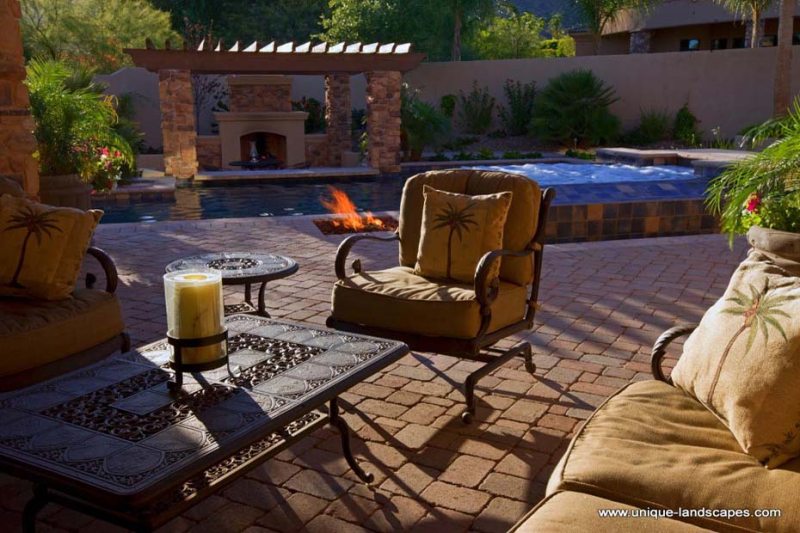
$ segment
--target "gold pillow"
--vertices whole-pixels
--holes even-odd
[[[94,230],[102,215],[102,211],[92,210],[86,212],[70,208],[58,208],[36,203],[26,199],[4,195],[0,199],[0,295],[31,297],[49,300],[67,299],[74,289],[83,259],[90,242]]]
[[[425,184],[423,188],[424,201],[420,240],[415,271],[419,275],[427,277],[450,279],[472,284],[478,262],[485,253],[502,248],[504,227],[512,199],[512,192],[473,196],[439,191]],[[489,279],[498,277],[501,260],[494,263]]]
[[[673,383],[699,400],[729,428],[745,452],[756,458],[770,468],[775,468],[800,454],[800,279],[777,265],[761,251],[753,249],[734,274],[724,295],[704,316],[698,328],[686,342],[683,353],[672,373]]]

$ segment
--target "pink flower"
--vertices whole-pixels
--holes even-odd
[[[761,200],[760,196],[756,193],[752,193],[748,198],[745,208],[748,213],[754,213],[758,209],[761,204]]]
[[[101,154],[105,156],[109,156],[110,154],[109,149],[106,147],[102,147],[101,150]]]

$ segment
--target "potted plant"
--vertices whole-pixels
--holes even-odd
[[[101,94],[94,85],[75,82],[68,68],[62,63],[55,61],[32,60],[27,69],[27,80],[38,148],[36,155],[40,169],[40,197],[44,203],[88,209],[90,205],[90,197],[95,179],[109,187],[118,179],[119,171],[124,164],[132,164],[133,158],[131,147],[114,129],[117,117],[112,98]],[[103,157],[104,152],[112,157],[113,161]]]
[[[787,116],[771,120],[750,130],[747,135],[749,141],[756,144],[770,138],[774,139],[763,151],[732,165],[710,183],[707,202],[712,212],[721,216],[722,228],[732,239],[737,235],[746,233],[751,244],[760,249],[794,257],[793,261],[800,261],[800,101],[797,100]]]

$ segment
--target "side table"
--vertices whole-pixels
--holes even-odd
[[[247,313],[269,318],[265,302],[266,285],[270,281],[287,277],[295,273],[299,267],[296,261],[289,257],[281,255],[268,253],[234,252],[219,252],[187,257],[169,263],[166,267],[166,272],[195,269],[214,269],[221,272],[223,285],[245,285],[244,303],[225,306],[225,314]],[[252,288],[253,284],[260,284],[258,292],[258,300],[255,306],[252,301]]]

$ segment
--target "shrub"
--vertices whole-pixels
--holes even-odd
[[[305,123],[305,133],[309,134],[325,132],[326,127],[325,112],[325,107],[320,101],[313,98],[302,97],[301,100],[292,102],[292,109],[296,111],[302,111],[308,113]]]
[[[401,114],[402,128],[401,133],[409,153],[410,160],[418,160],[426,146],[434,145],[441,141],[445,136],[449,134],[450,124],[446,116],[433,106],[419,99],[418,91],[411,89],[404,84],[401,97]]]
[[[543,157],[543,154],[540,152],[528,152],[524,154],[523,153],[525,159],[539,159]]]
[[[671,132],[669,115],[665,111],[652,110],[650,111],[641,111],[639,126],[629,135],[629,141],[634,144],[643,145],[647,145],[667,140],[670,136]]]
[[[477,154],[476,159],[483,160],[492,160],[496,158],[493,150],[489,148],[481,148]]]
[[[673,134],[675,139],[689,146],[696,146],[700,144],[701,137],[697,128],[698,120],[689,109],[686,103],[676,114],[674,123]]]
[[[474,160],[476,159],[475,155],[469,152],[465,152],[463,150],[453,156],[453,160],[456,161],[467,161]]]
[[[565,152],[565,155],[568,157],[585,160],[595,160],[595,154],[590,152],[583,151],[570,149]]]
[[[569,146],[576,145],[595,145],[608,142],[617,137],[620,125],[619,119],[610,113],[609,106],[617,100],[613,89],[607,86],[589,70],[577,70],[562,74],[552,79],[536,98],[532,120],[530,125],[531,133],[545,141],[556,142]]]
[[[503,153],[502,158],[505,159],[521,159],[523,158],[523,154],[521,152],[517,151],[507,151]]]
[[[524,84],[518,81],[505,80],[504,91],[508,107],[499,107],[499,118],[504,127],[506,132],[510,135],[523,135],[527,133],[533,113],[534,100],[536,92],[535,82]]]
[[[457,101],[456,96],[451,94],[448,94],[441,97],[440,102],[440,110],[449,118],[453,118]]]
[[[474,134],[483,134],[487,132],[491,126],[493,112],[495,104],[495,100],[489,93],[486,87],[480,88],[475,80],[469,94],[465,94],[460,90],[459,95],[458,119],[461,126],[467,133]]]
[[[30,96],[31,110],[35,123],[34,134],[37,142],[40,171],[43,176],[52,175],[79,174],[87,183],[92,181],[97,173],[105,150],[119,155],[115,163],[133,165],[133,153],[129,144],[115,129],[117,121],[114,99],[99,92],[95,86],[74,83],[69,70],[64,64],[56,61],[33,60],[28,64],[26,81]]]
[[[450,159],[447,155],[440,151],[437,151],[434,156],[430,157],[429,160],[434,162],[439,161],[450,161]]]

